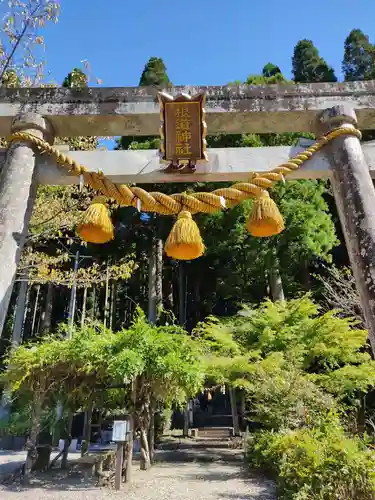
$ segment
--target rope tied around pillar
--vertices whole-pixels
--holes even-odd
[[[284,181],[285,176],[296,170],[329,142],[337,137],[349,135],[361,139],[361,133],[357,128],[344,126],[335,129],[323,136],[299,154],[269,172],[253,174],[248,182],[235,183],[230,187],[220,188],[212,192],[180,193],[169,195],[159,192],[148,192],[140,187],[114,183],[101,172],[90,172],[87,168],[45,141],[29,133],[23,132],[15,132],[7,139],[9,145],[15,141],[25,141],[35,146],[40,152],[50,154],[58,164],[72,174],[83,179],[84,184],[120,205],[137,207],[140,202],[143,212],[153,212],[162,215],[179,215],[166,243],[165,250],[168,255],[177,259],[195,259],[204,253],[204,245],[200,237],[199,230],[191,215],[199,213],[214,213],[222,210],[224,205],[228,209],[246,199],[255,198],[255,202],[246,227],[252,236],[267,237],[279,234],[284,228],[284,221],[275,202],[270,197],[268,191],[276,181]],[[94,243],[103,243],[113,239],[113,229],[109,216],[108,209],[102,199],[94,199],[77,231],[84,240]],[[98,207],[102,204],[105,209]]]

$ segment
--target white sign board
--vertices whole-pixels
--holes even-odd
[[[128,431],[129,423],[128,421],[113,421],[113,426],[112,441],[117,442],[125,442],[126,440],[126,436]]]

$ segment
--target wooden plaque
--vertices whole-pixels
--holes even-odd
[[[177,163],[183,161],[195,164],[203,161],[207,161],[206,146],[206,142],[205,138],[206,134],[205,111],[204,107],[205,101],[205,94],[199,94],[195,96],[190,96],[186,94],[181,94],[175,97],[165,93],[159,93],[161,125],[160,131],[161,137],[161,161]]]

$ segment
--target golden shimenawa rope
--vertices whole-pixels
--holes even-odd
[[[159,192],[148,192],[139,187],[113,183],[110,179],[100,172],[91,172],[86,168],[45,141],[31,134],[23,132],[16,132],[11,135],[7,142],[25,141],[34,145],[43,153],[47,153],[54,157],[58,164],[77,176],[83,176],[84,183],[107,197],[115,200],[119,205],[136,207],[145,212],[154,212],[164,215],[173,215],[187,209],[190,213],[212,213],[222,209],[225,201],[225,207],[229,208],[250,197],[269,197],[268,190],[275,181],[281,180],[289,173],[297,169],[306,161],[330,141],[340,136],[351,135],[361,139],[361,132],[353,127],[339,127],[320,138],[313,144],[295,157],[290,159],[285,163],[268,172],[259,174],[253,174],[249,182],[237,183],[228,188],[218,189],[212,192],[180,193],[169,195]],[[141,207],[136,200],[140,200]]]

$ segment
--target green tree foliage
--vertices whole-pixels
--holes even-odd
[[[17,73],[14,69],[10,69],[6,71],[5,71],[2,77],[1,82],[3,85],[9,88],[16,88],[20,86],[20,79]]]
[[[266,428],[276,430],[288,428],[293,429],[317,424],[325,419],[328,413],[335,405],[333,398],[323,391],[306,377],[301,369],[295,364],[286,358],[280,353],[273,353],[253,363],[253,373],[248,377],[248,382],[243,384],[242,389],[245,389],[250,410],[250,418],[260,423]]]
[[[277,405],[281,395],[277,392],[293,384],[293,379],[298,381],[288,393],[293,401],[304,400],[299,391],[306,391],[306,398],[313,394],[311,383],[336,397],[348,407],[358,406],[361,395],[375,386],[375,363],[366,351],[367,331],[356,329],[356,322],[348,318],[339,318],[333,310],[319,315],[319,306],[313,303],[307,295],[298,299],[275,303],[268,300],[257,308],[245,308],[242,313],[229,319],[220,321],[212,319],[199,325],[196,334],[221,348],[216,348],[216,355],[208,358],[212,378],[224,377],[219,382],[227,381],[248,390],[254,407],[268,396],[269,414],[276,412],[273,418],[277,419],[277,409],[270,405],[272,399]]]
[[[327,196],[327,188],[325,182],[309,181],[288,181],[285,186],[281,182],[272,189],[272,193],[286,221],[286,230],[277,237],[262,239],[251,238],[244,227],[251,207],[251,202],[245,202],[225,213],[220,213],[201,217],[207,253],[200,261],[210,270],[214,266],[221,269],[221,279],[214,281],[215,272],[211,281],[215,288],[208,291],[214,306],[209,305],[208,313],[224,308],[223,303],[233,312],[236,307],[232,300],[238,300],[240,289],[243,301],[258,300],[263,297],[267,284],[267,275],[275,265],[282,277],[285,291],[290,294],[301,288],[301,274],[308,277],[308,268],[315,265],[322,260],[331,261],[331,250],[338,244],[333,223],[325,197]],[[253,147],[291,145],[296,144],[302,134],[252,134],[207,136],[207,142],[210,147]],[[249,75],[246,84],[263,85],[288,82],[276,66],[270,63],[264,67],[262,75]],[[228,255],[236,255],[236,259],[228,259]],[[197,268],[199,264],[192,263]],[[305,287],[310,286],[306,281]]]
[[[373,466],[375,457],[374,452],[366,447],[367,443],[360,439],[347,437],[337,418],[333,414],[327,421],[314,427],[292,430],[285,430],[279,433],[269,432],[258,433],[249,445],[247,457],[252,466],[265,468],[276,476],[278,489],[278,498],[286,500],[309,500],[314,499],[337,500],[347,499],[370,500],[375,499],[375,476]]]
[[[342,66],[342,68],[346,81],[354,81],[369,80],[374,78],[375,72],[374,66],[375,60],[375,48],[370,42],[368,36],[358,29],[353,29],[345,40],[344,56]]]
[[[226,383],[245,391],[249,409],[249,418],[260,423],[265,428],[249,439],[247,455],[251,465],[264,468],[276,476],[280,498],[297,500],[314,498],[329,499],[356,498],[375,499],[375,476],[373,470],[374,453],[366,448],[367,442],[361,439],[348,437],[338,416],[342,412],[358,405],[361,395],[375,386],[375,363],[366,352],[367,331],[357,330],[355,321],[338,317],[333,310],[321,315],[318,307],[306,296],[291,301],[274,303],[267,301],[258,308],[244,308],[241,314],[225,321],[212,318],[198,326],[194,334],[210,347],[205,359],[207,375],[211,383]]]
[[[299,275],[301,271],[301,263],[306,267],[313,265],[320,259],[329,260],[331,250],[337,242],[333,224],[328,213],[328,208],[324,198],[326,191],[324,183],[311,181],[289,183],[275,187],[273,193],[287,220],[287,230],[279,237],[262,241],[249,237],[244,227],[252,202],[244,203],[226,213],[199,216],[201,226],[207,248],[206,256],[189,266],[189,281],[192,287],[210,299],[201,301],[195,317],[191,318],[192,324],[207,314],[228,308],[229,313],[236,309],[239,295],[245,300],[256,300],[264,295],[269,267],[281,254],[283,260],[279,264],[285,283],[287,292],[292,293],[299,287]],[[208,147],[252,147],[292,145],[297,142],[301,134],[246,134],[230,135],[207,136]],[[250,75],[246,83],[257,85],[264,85],[287,81],[276,65],[270,63],[264,67],[263,75]],[[157,148],[160,143],[159,138],[127,138],[122,138],[122,147],[137,149]],[[183,190],[182,185],[171,185],[160,187],[147,185],[147,189],[175,192]],[[222,185],[201,184],[185,186],[189,190],[211,190]],[[203,268],[213,276],[202,284],[200,277]],[[234,251],[237,259],[227,259]]]
[[[296,290],[301,289],[300,278],[302,265],[313,266],[321,261],[331,261],[331,250],[337,243],[334,225],[324,198],[326,191],[325,184],[317,181],[287,181],[285,185],[280,182],[272,191],[272,195],[277,203],[285,220],[285,230],[279,235],[268,239],[255,238],[249,235],[245,226],[252,205],[251,201],[243,203],[228,211],[200,217],[207,250],[206,254],[195,266],[203,265],[207,268],[220,269],[221,280],[209,282],[205,286],[213,285],[212,297],[220,302],[224,296],[231,311],[235,310],[239,301],[256,301],[263,297],[267,283],[267,275],[271,267],[277,262],[284,285],[285,293],[291,296]],[[233,257],[228,260],[228,254]]]
[[[145,66],[140,79],[139,86],[154,86],[161,89],[166,87],[170,85],[170,82],[166,72],[166,67],[164,62],[162,58],[151,57]]]
[[[282,352],[296,361],[306,373],[329,373],[347,364],[356,365],[370,361],[369,354],[363,351],[367,338],[367,331],[354,328],[357,323],[349,318],[342,318],[336,315],[334,311],[329,311],[323,314],[319,314],[319,306],[313,302],[308,296],[277,303],[267,300],[259,308],[248,310],[247,314],[237,316],[233,319],[235,335],[239,342],[248,349],[259,351],[263,357],[275,352]]]
[[[74,68],[65,78],[62,84],[62,87],[67,88],[80,89],[86,88],[88,84],[88,78],[86,74],[79,68]]]
[[[264,67],[262,71],[263,76],[267,78],[273,77],[279,74],[283,74],[282,73],[279,67],[279,66],[274,65],[273,63],[269,62]]]
[[[74,331],[70,339],[66,337],[64,328],[61,329],[61,337],[46,337],[36,344],[29,345],[25,344],[10,353],[8,368],[3,375],[3,382],[19,397],[28,397],[40,408],[51,406],[59,399],[76,411],[82,406],[86,408],[88,397],[101,401],[113,386],[121,389],[112,400],[122,412],[130,411],[133,415],[136,430],[141,431],[141,439],[145,454],[148,454],[146,434],[150,423],[151,412],[155,410],[157,404],[181,403],[201,390],[204,376],[201,362],[202,350],[199,343],[180,328],[176,326],[155,327],[147,323],[143,314],[139,310],[131,327],[116,334],[100,325],[95,325]]]
[[[337,80],[333,68],[327,64],[325,60],[320,56],[317,48],[316,48],[311,40],[303,39],[298,42],[294,50],[292,61],[292,66],[294,81],[299,83],[320,82],[336,82]]]
[[[249,75],[245,83],[251,85],[268,85],[280,83],[287,83],[287,81],[280,69],[280,68],[272,63],[267,63],[264,67],[261,75]]]

